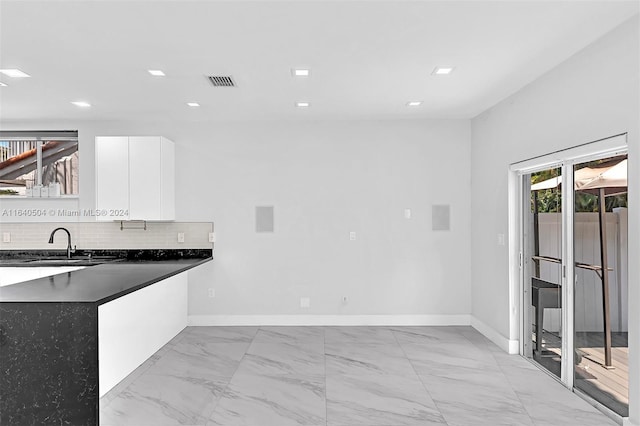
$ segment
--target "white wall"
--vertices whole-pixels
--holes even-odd
[[[471,231],[472,265],[472,311],[474,316],[506,338],[518,339],[517,330],[510,329],[508,266],[509,247],[496,245],[496,234],[508,232],[508,167],[511,163],[618,134],[628,132],[629,156],[629,235],[640,235],[640,186],[633,183],[640,182],[639,104],[639,37],[638,20],[636,16],[514,95],[472,120],[472,188],[471,203],[473,213]],[[630,375],[630,401],[640,401],[640,308],[640,272],[637,262],[629,262],[629,297],[631,306],[629,319]],[[629,259],[640,259],[640,246],[637,238],[630,238],[629,243]],[[640,423],[640,405],[632,403],[630,416],[633,422]]]
[[[176,142],[177,180],[177,221],[214,221],[216,234],[215,261],[190,272],[189,314],[202,316],[223,315],[339,315],[460,315],[468,318],[471,309],[470,286],[470,227],[470,124],[468,120],[441,121],[225,123],[115,122],[3,123],[3,129],[78,128],[80,143],[80,208],[94,207],[93,139],[96,135],[163,134]],[[275,206],[275,234],[256,234],[253,208],[262,205]],[[431,231],[431,208],[434,203],[451,205],[451,231]],[[300,309],[300,297],[311,297],[311,308]],[[404,219],[404,208],[411,208],[412,219]],[[357,241],[349,241],[349,231],[356,231]],[[209,287],[215,288],[215,298],[208,298]],[[461,317],[451,317],[452,321],[459,322]]]
[[[227,126],[217,129],[208,145],[191,140],[181,152],[183,164],[190,164],[188,170],[180,170],[179,185],[204,185],[203,191],[186,191],[178,196],[184,205],[199,206],[201,210],[178,211],[183,219],[194,220],[203,215],[214,218],[216,230],[216,256],[210,281],[202,280],[191,288],[194,294],[204,295],[206,285],[215,285],[218,298],[214,301],[201,297],[191,297],[190,314],[466,314],[470,311],[469,283],[469,122],[341,123],[309,125]],[[275,209],[275,234],[255,234],[254,206],[273,205]],[[451,204],[452,232],[431,232],[431,204]],[[299,297],[311,297],[311,309],[300,310]],[[408,220],[403,217],[404,208],[412,209],[412,218]],[[356,241],[349,241],[349,231],[356,231]],[[342,295],[350,299],[345,306],[341,301]]]

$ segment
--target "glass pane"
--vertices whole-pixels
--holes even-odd
[[[575,269],[575,311],[574,320],[575,334],[574,341],[576,365],[573,385],[622,416],[628,416],[628,332],[627,227],[627,186],[626,155],[579,164],[574,167],[575,185],[574,231]]]
[[[24,196],[28,194],[27,188],[31,189],[37,184],[38,172],[42,172],[42,185],[48,187],[51,183],[55,189],[55,195],[78,195],[78,140],[59,140],[43,141],[40,149],[36,140],[0,140],[0,195],[8,196]],[[42,170],[38,171],[37,162],[39,149],[42,159]]]
[[[49,185],[53,183],[59,184],[61,195],[78,195],[78,166],[79,162],[78,153],[78,141],[51,141],[43,144],[43,185]]]
[[[525,343],[525,354],[559,377],[561,376],[562,338],[562,251],[561,168],[553,168],[525,176],[525,188],[530,195],[527,200],[524,222],[525,226],[525,250],[523,254],[525,262],[525,296],[530,307],[526,323],[528,328],[527,334],[531,336]]]

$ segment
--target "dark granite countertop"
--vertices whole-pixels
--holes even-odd
[[[0,287],[0,302],[52,302],[91,303],[102,304],[212,260],[212,256],[208,257],[187,257],[172,259],[151,260],[139,257],[125,258],[85,267],[82,269]],[[70,264],[67,266],[83,266]]]

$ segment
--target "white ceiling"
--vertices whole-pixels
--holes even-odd
[[[639,12],[638,1],[478,1],[214,1],[1,1],[0,6],[0,68],[18,68],[33,76],[22,80],[0,76],[0,80],[10,86],[0,88],[0,117],[4,120],[93,119],[118,120],[243,120],[435,118],[471,118],[505,98]],[[212,88],[205,75],[233,75],[238,88]],[[312,77],[298,81],[291,76],[291,67],[311,67]],[[451,76],[432,76],[431,71],[438,65],[451,65],[456,68]],[[78,99],[92,103],[91,109],[81,109],[69,103]],[[161,69],[168,75],[163,78],[149,76],[147,69]],[[295,109],[294,101],[311,101],[310,109]],[[409,100],[425,101],[419,108],[405,107]],[[200,102],[201,108],[186,107],[188,101]]]

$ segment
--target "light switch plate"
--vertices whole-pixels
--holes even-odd
[[[11,241],[11,234],[9,232],[5,232],[4,234],[3,232],[3,242],[6,243],[12,242]]]
[[[300,307],[303,308],[309,308],[310,306],[310,298],[308,297],[301,297],[300,300]]]
[[[407,208],[405,209],[404,210],[404,216],[406,219],[410,219],[411,217],[411,209]]]
[[[349,233],[349,237],[350,241],[355,241],[356,239],[356,232],[352,231]]]
[[[179,232],[177,235],[177,241],[180,243],[184,243],[185,241],[185,237],[183,232]]]

